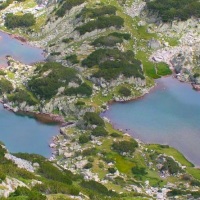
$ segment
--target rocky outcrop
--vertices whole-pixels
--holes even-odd
[[[18,157],[12,155],[8,153],[6,153],[5,156],[5,158],[9,159],[7,160],[12,160],[17,166],[17,167],[25,169],[30,172],[34,172],[35,169],[34,168],[31,162],[28,161],[20,158],[16,158]]]
[[[146,3],[147,2],[140,0],[138,0],[134,2],[131,6],[127,5],[125,5],[126,13],[132,17],[140,16],[141,12],[145,9]]]
[[[14,192],[17,188],[18,187],[27,187],[27,185],[21,181],[17,179],[13,178],[6,178],[0,185],[1,186],[0,191],[0,197],[2,197],[2,196],[7,198],[8,197],[10,193]]]
[[[146,80],[144,79],[139,78],[135,77],[128,77],[130,78],[125,77],[122,75],[120,75],[117,79],[113,80],[113,79],[110,81],[109,82],[107,81],[103,78],[101,78],[89,77],[90,80],[98,86],[100,86],[102,88],[106,88],[115,87],[124,83],[129,83],[127,84],[135,85],[137,87],[144,87],[146,84]]]
[[[147,46],[150,48],[155,50],[161,48],[162,46],[160,42],[160,41],[154,39],[150,39],[152,40],[149,40]]]
[[[162,37],[169,37],[169,39],[173,40],[176,38],[177,45],[172,46],[168,43],[165,42],[165,46],[164,47],[153,52],[151,56],[150,55],[150,60],[157,62],[164,62],[168,64],[171,68],[176,73],[179,80],[184,81],[191,82],[196,86],[200,83],[199,79],[200,69],[199,59],[200,51],[200,28],[199,19],[189,19],[185,22],[173,21],[170,25],[170,23],[163,23],[158,26],[153,25],[149,25],[148,31],[154,33],[158,33]],[[161,40],[164,41],[164,38]]]

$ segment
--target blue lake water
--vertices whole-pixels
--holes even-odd
[[[0,139],[6,146],[10,152],[19,152],[36,153],[48,157],[51,155],[51,150],[48,145],[53,137],[59,133],[59,125],[51,125],[43,124],[30,117],[17,115],[4,109],[1,103],[0,105]],[[15,59],[21,61],[22,63],[29,64],[40,61],[44,60],[43,50],[29,45],[11,37],[11,36],[5,33],[0,32],[0,67],[6,66],[6,56],[11,55]]]
[[[7,62],[6,57],[8,55],[12,56],[14,59],[26,64],[30,64],[36,62],[43,61],[44,59],[44,54],[43,50],[29,45],[18,40],[14,38],[13,38],[8,34],[4,33],[0,31],[0,67],[5,66],[7,66]]]
[[[59,132],[59,127],[56,125],[49,125],[41,123],[34,119],[26,116],[23,116],[17,115],[11,112],[4,109],[1,103],[0,106],[0,141],[2,141],[6,146],[10,152],[19,152],[36,153],[42,155],[46,157],[50,157],[51,153],[51,150],[48,145],[51,141],[52,137],[58,134]]]
[[[172,77],[168,77],[157,80],[158,85],[148,94],[141,98],[131,102],[125,103],[115,103],[111,105],[109,110],[105,113],[103,115],[110,119],[112,123],[116,128],[120,128],[130,133],[133,137],[137,138],[146,143],[152,143],[167,144],[176,148],[181,152],[192,162],[196,165],[200,167],[200,93],[193,90],[190,84],[182,83]]]

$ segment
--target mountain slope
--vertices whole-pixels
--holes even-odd
[[[125,101],[136,98],[145,94],[153,87],[155,78],[171,74],[169,67],[174,68],[180,74],[181,80],[194,81],[198,85],[199,62],[198,49],[199,45],[198,26],[198,19],[192,19],[182,22],[163,23],[155,11],[148,10],[144,1],[133,1],[103,0],[99,1],[67,0],[58,2],[51,2],[45,7],[33,14],[36,18],[36,23],[29,27],[19,27],[12,30],[2,25],[2,29],[12,32],[19,33],[30,39],[31,43],[46,49],[48,60],[44,63],[38,63],[31,67],[8,58],[10,65],[0,73],[1,100],[11,109],[15,111],[26,111],[52,114],[53,118],[58,117],[64,123],[60,130],[61,134],[54,138],[55,152],[50,162],[38,155],[16,154],[15,156],[29,161],[30,166],[36,166],[34,173],[23,170],[23,174],[16,166],[13,174],[4,169],[2,177],[2,186],[9,181],[4,178],[18,182],[11,192],[9,199],[70,199],[74,198],[81,199],[136,199],[155,198],[160,199],[173,198],[176,194],[180,198],[195,198],[200,196],[199,191],[200,180],[199,171],[176,150],[166,145],[148,145],[133,139],[127,134],[113,128],[107,119],[101,119],[98,114],[105,110],[109,101]],[[2,16],[10,8],[26,7],[31,2],[27,1],[15,5],[12,4],[1,12]],[[2,167],[9,163],[8,169],[13,169],[15,165],[3,157],[6,152],[2,151]],[[32,181],[36,179],[36,185],[31,185]],[[21,184],[23,188],[16,187]],[[14,13],[18,16],[22,13]],[[186,39],[194,36],[191,40]],[[34,8],[35,3],[30,6]],[[190,26],[190,33],[187,32]]]

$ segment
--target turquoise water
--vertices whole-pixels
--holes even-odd
[[[179,82],[179,81],[171,77],[168,77],[157,80],[158,86],[142,98],[128,103],[115,103],[111,105],[109,110],[105,113],[103,115],[110,119],[113,124],[116,128],[120,128],[129,132],[132,136],[141,140],[147,143],[152,143],[167,144],[176,148],[182,152],[185,156],[187,158],[196,165],[200,167],[200,92],[195,92],[189,84]]]
[[[17,115],[4,109],[1,103],[0,106],[0,141],[2,141],[6,146],[10,152],[20,152],[35,153],[48,157],[50,157],[51,153],[51,151],[48,145],[51,141],[52,137],[58,134],[59,132],[59,127],[55,125],[51,125],[43,124],[30,117]]]
[[[0,33],[0,67],[1,67],[7,66],[6,56],[9,55],[13,57],[14,59],[26,64],[30,64],[36,62],[43,61],[44,59],[44,54],[43,50],[29,45],[11,37],[11,36],[5,33],[1,32]]]

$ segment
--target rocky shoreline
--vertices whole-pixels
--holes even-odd
[[[32,117],[36,119],[41,122],[46,123],[56,123],[61,124],[61,125],[65,123],[65,121],[63,117],[64,116],[58,115],[57,115],[49,113],[43,113],[37,112],[25,111],[10,107],[9,105],[5,103],[1,100],[0,99],[0,103],[4,106],[3,107],[9,111],[14,112],[14,113],[28,116]]]

